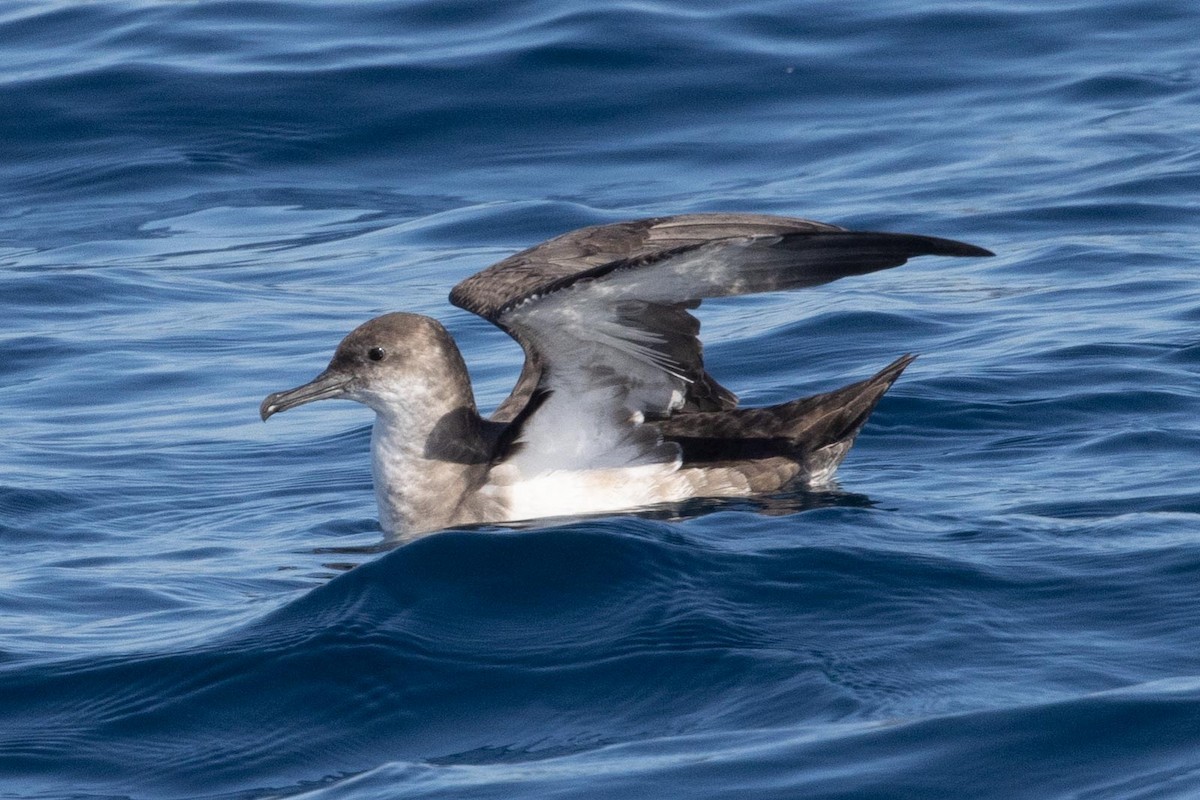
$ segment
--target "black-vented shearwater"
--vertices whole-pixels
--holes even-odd
[[[269,395],[261,405],[261,418],[315,400],[340,397],[363,403],[376,412],[372,438],[373,473],[381,525],[391,535],[404,536],[458,525],[601,513],[699,497],[747,496],[777,491],[793,481],[817,486],[830,480],[875,405],[914,357],[904,355],[872,377],[831,392],[768,407],[739,409],[736,396],[704,371],[698,321],[691,313],[706,298],[802,288],[901,265],[916,255],[989,256],[990,251],[961,242],[918,235],[853,231],[809,220],[753,214],[709,213],[654,218],[582,228],[522,251],[460,282],[450,293],[451,302],[494,323],[521,344],[526,358],[515,388],[488,419],[478,413],[462,355],[446,329],[434,319],[410,313],[390,313],[365,322],[342,340],[326,370],[306,385]]]

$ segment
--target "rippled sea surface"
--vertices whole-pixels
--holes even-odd
[[[0,7],[0,796],[54,798],[1192,798],[1200,794],[1200,7],[1190,0],[1036,2],[585,2],[385,1],[37,2]],[[378,312],[404,309],[437,315],[462,343],[484,408],[504,398],[521,356],[505,335],[445,302],[453,283],[511,252],[583,224],[710,209],[756,211],[962,239],[997,251],[996,259],[932,259],[798,293],[705,304],[708,366],[749,404],[775,402],[857,381],[906,351],[921,354],[871,418],[832,490],[506,529],[446,531],[397,547],[382,541],[369,479],[369,411],[350,403],[319,404],[260,423],[258,401],[319,372],[342,334]]]

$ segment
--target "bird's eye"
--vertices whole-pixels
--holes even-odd
[[[380,347],[373,347],[368,352],[368,357],[373,361],[382,361],[385,357],[386,354],[384,349]]]

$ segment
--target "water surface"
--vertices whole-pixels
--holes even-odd
[[[1200,488],[1200,296],[1196,191],[1200,184],[1200,12],[1187,2],[968,3],[672,2],[114,2],[10,3],[0,14],[0,291],[6,315],[0,336],[0,795],[12,797],[665,798],[1188,798],[1200,793],[1200,593]],[[369,481],[369,412],[352,404],[320,404],[260,424],[261,397],[314,376],[344,333],[374,314],[401,309],[437,315],[461,343],[485,408],[507,395],[521,354],[499,331],[445,302],[450,285],[515,250],[578,226],[633,217],[710,210],[757,211],[963,239],[997,251],[994,260],[929,259],[805,292],[705,304],[708,367],[749,404],[777,402],[863,378],[905,351],[921,354],[870,420],[831,491],[544,524],[529,530],[446,531],[398,548],[382,543]]]

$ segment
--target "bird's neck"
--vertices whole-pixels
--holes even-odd
[[[464,516],[464,506],[485,478],[491,461],[491,444],[484,435],[484,424],[477,412],[468,386],[465,393],[440,393],[416,403],[406,403],[406,407],[377,411],[372,434],[373,475],[381,525],[389,535],[402,536],[474,521]]]

